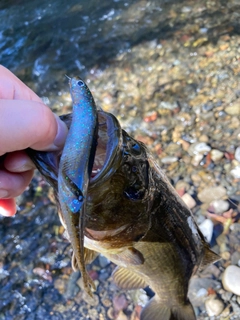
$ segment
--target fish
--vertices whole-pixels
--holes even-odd
[[[219,260],[219,256],[212,251],[198,227],[190,210],[177,193],[145,144],[133,138],[123,129],[115,116],[96,107],[90,91],[85,83],[82,87],[88,94],[73,96],[72,91],[72,81],[83,81],[76,78],[70,81],[70,90],[73,100],[73,113],[60,117],[67,124],[69,131],[66,143],[62,152],[44,152],[30,149],[26,150],[37,168],[54,189],[57,202],[60,219],[67,232],[73,248],[73,255],[72,262],[73,268],[81,270],[85,288],[90,295],[94,287],[85,268],[85,264],[91,262],[98,254],[102,254],[117,265],[112,275],[112,279],[118,287],[127,290],[149,287],[156,293],[143,309],[140,316],[140,320],[196,320],[193,308],[188,298],[188,290],[189,282],[192,276],[209,264]],[[94,115],[88,119],[83,116],[86,97],[91,95],[88,105]],[[88,140],[83,132],[83,121],[90,129],[91,134]],[[81,141],[79,149],[74,149],[78,139]],[[72,204],[75,200],[77,207],[72,211]],[[71,174],[66,172],[64,168],[70,168]]]

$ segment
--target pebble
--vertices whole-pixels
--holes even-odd
[[[212,161],[216,162],[222,159],[224,155],[224,153],[216,149],[212,149],[210,155],[211,153],[211,157]]]
[[[203,306],[207,296],[208,290],[210,288],[216,289],[218,285],[218,282],[215,280],[207,278],[200,278],[194,277],[190,280],[189,291],[189,298],[194,307],[199,307]]]
[[[239,163],[240,161],[240,146],[236,148],[235,153],[235,158]]]
[[[240,165],[238,166],[237,166],[233,169],[230,171],[230,174],[236,179],[240,179]]]
[[[231,261],[232,265],[236,265],[239,264],[240,260],[240,252],[236,251],[231,255]]]
[[[182,196],[182,199],[184,202],[188,207],[190,209],[194,208],[196,206],[196,202],[190,194],[186,193]]]
[[[224,309],[224,304],[221,300],[213,298],[209,298],[211,299],[207,299],[205,303],[206,310],[208,314],[210,317],[215,316],[217,316],[221,314]]]
[[[212,220],[208,219],[205,219],[199,226],[199,228],[203,234],[206,239],[206,240],[209,244],[212,238],[213,230],[213,228],[214,224],[213,224]]]
[[[165,164],[170,164],[178,161],[178,158],[176,157],[172,157],[168,156],[170,157],[165,157],[161,159],[161,162]]]
[[[215,201],[211,202],[210,207],[211,205],[214,211],[214,213],[219,214],[221,214],[225,212],[229,209],[229,203],[228,201],[219,199],[220,200],[213,200]]]
[[[105,268],[110,262],[106,257],[100,254],[98,258],[100,266],[103,268]]]
[[[221,186],[216,186],[218,187],[207,187],[200,192],[198,194],[198,198],[201,202],[206,203],[210,203],[215,200],[224,199],[222,198],[226,197],[226,190],[225,188]]]
[[[193,166],[197,167],[200,163],[202,160],[204,156],[203,154],[196,154],[192,159],[192,161],[191,162]]]
[[[225,112],[230,115],[240,115],[240,102],[238,101],[229,106],[225,108]]]
[[[240,268],[234,265],[229,265],[225,270],[222,277],[222,282],[224,289],[237,295],[240,295]]]
[[[194,143],[189,147],[188,151],[190,155],[202,154],[202,155],[206,154],[211,151],[211,147],[209,146],[204,142],[196,142],[198,143]]]

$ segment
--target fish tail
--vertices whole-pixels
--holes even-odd
[[[164,302],[162,302],[154,297],[148,303],[144,308],[141,313],[140,318],[140,320],[192,320],[196,320],[196,317],[192,306],[190,302],[189,301],[186,303],[182,305],[174,306],[169,306]]]

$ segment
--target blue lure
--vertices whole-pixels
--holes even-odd
[[[93,281],[89,276],[85,268],[84,255],[84,217],[88,187],[94,160],[97,143],[97,109],[92,95],[86,84],[79,77],[69,78],[70,91],[73,103],[73,111],[71,124],[63,151],[60,159],[58,179],[58,187],[59,201],[63,217],[70,240],[72,245],[75,258],[83,279],[84,286],[89,294],[92,295],[90,287],[94,287]]]

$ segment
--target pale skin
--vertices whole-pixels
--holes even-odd
[[[38,150],[59,150],[63,147],[67,133],[67,127],[42,101],[37,95],[12,73],[7,69],[0,65],[0,214],[6,216],[13,216],[16,212],[15,197],[21,194],[28,186],[33,176],[34,169],[34,165],[24,150],[29,147]]]

